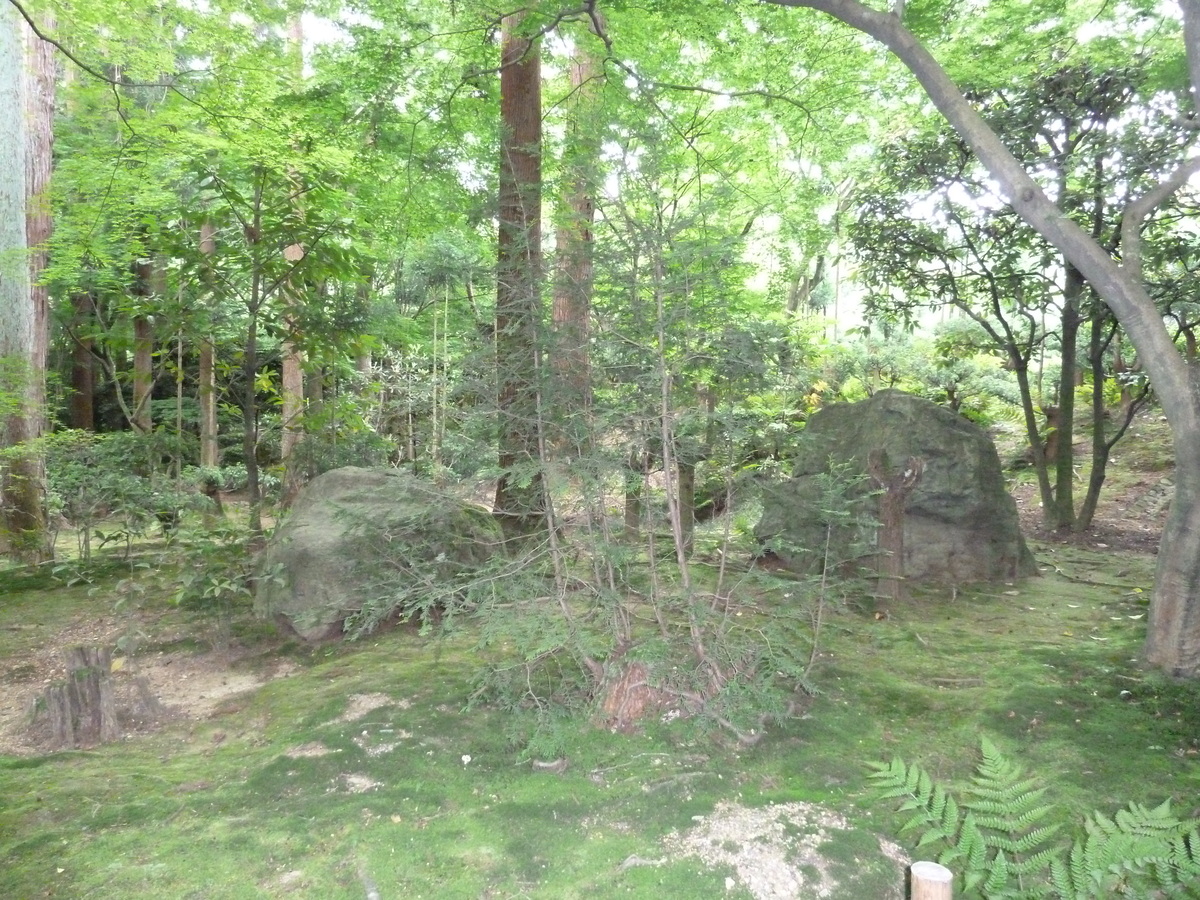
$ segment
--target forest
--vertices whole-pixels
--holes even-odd
[[[535,0],[504,7],[485,0],[0,0],[0,675],[29,708],[0,708],[0,820],[0,893],[13,896],[673,896],[805,897],[828,877],[836,896],[905,896],[902,856],[839,870],[886,847],[837,843],[763,883],[741,857],[710,859],[678,832],[698,820],[715,828],[733,800],[782,815],[768,829],[820,834],[817,804],[849,817],[848,834],[896,830],[953,870],[963,897],[1200,896],[1200,837],[1194,817],[1200,672],[1200,279],[1200,0],[893,0]],[[791,571],[759,528],[769,491],[789,480],[815,415],[892,389],[923,398],[982,429],[995,444],[1039,577],[977,584],[903,584],[869,500],[887,480],[831,459],[816,501],[827,530],[814,571]],[[261,597],[287,578],[271,555],[316,483],[348,466],[389,470],[406,493],[394,516],[345,521],[367,571],[329,641],[274,625]],[[301,824],[265,826],[259,849],[234,848],[235,820],[266,795],[282,815],[329,831],[305,864]],[[77,682],[98,680],[128,691],[90,727],[55,712]],[[172,713],[163,653],[183,672],[203,646],[197,689]],[[370,823],[402,831],[420,864],[387,861]],[[609,848],[573,858],[546,809]],[[498,851],[487,836],[526,815],[539,838]],[[392,752],[420,745],[407,765],[430,768],[400,785],[381,773]],[[53,776],[52,811],[30,780],[76,755],[82,768]],[[256,695],[192,708],[250,671]],[[605,818],[595,785],[608,790],[630,826]],[[868,788],[904,812],[862,813]],[[794,766],[810,766],[824,785],[790,786]],[[136,786],[163,759],[160,797]],[[1117,734],[1126,740],[1107,762],[1094,749]],[[1056,812],[1040,798],[1047,782],[1065,796]],[[462,858],[435,863],[461,837]],[[167,825],[161,854],[145,843]],[[340,799],[321,810],[320,784]]]

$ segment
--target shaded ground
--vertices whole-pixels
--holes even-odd
[[[1017,502],[1022,530],[1028,540],[1051,543],[1062,543],[1102,550],[1156,553],[1174,490],[1172,472],[1160,462],[1154,462],[1151,469],[1134,468],[1122,471],[1105,485],[1092,526],[1085,532],[1055,531],[1044,524],[1038,486],[1032,481],[1013,486],[1012,493]],[[1087,485],[1080,481],[1076,486],[1076,504],[1081,502]],[[1077,449],[1078,458],[1084,458],[1087,449],[1081,445]]]
[[[158,636],[154,645],[129,655],[114,651],[113,678],[119,720],[126,738],[151,732],[169,722],[206,719],[221,710],[227,701],[295,671],[295,665],[287,659],[264,660],[262,646],[251,650],[233,644],[221,650],[201,649],[191,636],[179,630]],[[118,646],[118,641],[130,633],[131,617],[100,616],[73,620],[66,628],[44,635],[36,652],[0,661],[0,755],[29,755],[49,750],[45,719],[36,715],[37,702],[49,685],[66,680],[63,651],[72,646]],[[7,627],[36,632],[45,628],[35,622]],[[140,622],[137,627],[153,626],[153,622]]]
[[[173,852],[181,853],[210,831],[216,847],[229,823],[275,839],[278,872],[255,875],[268,895],[375,896],[397,845],[408,851],[394,883],[408,897],[421,892],[401,883],[442,884],[444,856],[463,855],[462,867],[513,889],[479,896],[529,896],[560,860],[546,856],[547,843],[577,819],[576,845],[600,845],[611,861],[596,883],[645,887],[640,896],[713,896],[711,892],[663,887],[659,879],[681,879],[688,860],[716,873],[731,897],[886,897],[904,863],[903,854],[862,827],[846,827],[841,784],[857,778],[860,758],[890,755],[913,722],[929,718],[945,729],[958,694],[971,694],[971,709],[990,709],[982,723],[1033,753],[1068,734],[1083,748],[1065,753],[1090,780],[1120,762],[1112,741],[1125,738],[1140,755],[1159,753],[1137,771],[1147,780],[1150,762],[1174,772],[1194,758],[1186,704],[1174,705],[1127,663],[1144,615],[1138,578],[1098,589],[1076,577],[1108,562],[1099,554],[1154,551],[1170,495],[1169,467],[1131,447],[1104,496],[1094,531],[1079,536],[1044,531],[1035,488],[1020,484],[1015,491],[1026,535],[1036,542],[1074,544],[1086,550],[1050,573],[1033,588],[968,594],[949,605],[929,596],[883,620],[840,622],[855,646],[822,654],[826,694],[820,714],[796,724],[796,734],[759,750],[756,766],[779,752],[782,777],[750,777],[747,762],[705,761],[708,772],[682,770],[664,780],[625,744],[605,770],[574,756],[527,788],[515,773],[512,750],[498,739],[501,722],[420,696],[446,679],[429,660],[406,670],[392,644],[375,659],[361,647],[350,665],[336,656],[293,682],[268,705],[253,699],[253,689],[296,670],[261,641],[215,650],[178,616],[114,615],[109,601],[96,600],[93,613],[39,625],[38,614],[6,627],[26,650],[0,658],[0,754],[28,755],[41,751],[39,731],[28,729],[30,710],[47,685],[63,678],[63,647],[115,643],[137,629],[141,648],[114,671],[122,720],[130,736],[144,735],[167,723],[209,721],[182,730],[201,751],[191,760],[178,748],[129,763],[181,781],[158,802],[174,805],[150,824],[156,839],[178,828]],[[87,860],[119,858],[135,812],[150,804],[125,781],[113,782],[113,759],[97,756],[100,782],[86,789],[88,804],[108,790],[113,828],[88,821],[90,839],[112,841]],[[943,771],[964,765],[962,742],[944,734],[926,762]],[[1024,671],[980,669],[980,657],[994,658],[1016,630]],[[185,896],[184,888],[150,888],[121,869],[122,895]],[[264,724],[275,717],[297,735],[264,750]],[[882,856],[878,884],[857,883],[866,856]],[[888,681],[857,681],[874,656],[886,661]],[[669,833],[645,827],[665,810],[683,813]],[[255,866],[226,848],[222,868]],[[691,789],[726,783],[716,803]],[[815,751],[848,735],[828,762]],[[118,751],[132,755],[162,739],[148,738]],[[1098,761],[1086,755],[1090,746],[1109,747]],[[295,853],[286,830],[301,829]],[[388,829],[384,838],[366,838],[367,829]],[[1179,774],[1180,794],[1195,797]],[[1147,717],[1128,724],[1143,703]],[[312,834],[328,836],[313,850]],[[915,674],[895,680],[905,665]]]

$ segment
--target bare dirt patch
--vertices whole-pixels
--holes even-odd
[[[128,655],[115,651],[112,676],[118,717],[124,737],[152,732],[172,721],[206,719],[230,698],[256,689],[275,678],[287,676],[297,668],[290,660],[274,660],[264,666],[256,652],[233,646],[220,650],[180,649],[136,652]],[[91,619],[78,619],[56,634],[49,636],[36,651],[17,658],[0,661],[0,755],[30,755],[47,751],[47,735],[36,715],[37,704],[48,686],[66,679],[63,650],[73,646],[116,646],[119,639],[130,632],[129,619],[102,616]],[[186,636],[180,633],[160,642],[167,644]]]
[[[1144,473],[1115,489],[1108,489],[1103,493],[1091,528],[1081,533],[1054,530],[1045,524],[1037,485],[1031,483],[1018,485],[1011,491],[1017,503],[1022,530],[1026,537],[1046,543],[1068,544],[1102,550],[1154,553],[1158,548],[1173,492],[1173,482],[1170,476],[1160,473]]]
[[[684,834],[671,834],[666,841],[666,848],[672,855],[697,857],[708,866],[730,866],[737,874],[729,881],[740,883],[758,900],[791,900],[795,898],[829,898],[846,895],[842,877],[831,865],[828,848],[838,835],[852,830],[850,823],[835,811],[812,804],[796,802],[751,808],[732,803],[720,803],[710,815],[696,817],[697,825]],[[904,872],[910,861],[896,844],[880,839],[878,853],[896,867],[892,883],[903,884]]]
[[[365,694],[354,694],[349,697],[347,710],[329,724],[344,724],[353,722],[380,708],[392,706],[402,709],[407,709],[410,705],[409,700],[395,700],[384,693],[369,693]]]

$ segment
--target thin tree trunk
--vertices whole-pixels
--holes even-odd
[[[689,460],[682,459],[677,455],[676,460],[679,527],[680,539],[685,553],[690,555],[694,547],[695,515],[696,465]]]
[[[1075,524],[1074,491],[1074,455],[1073,444],[1076,373],[1077,369],[1078,334],[1081,322],[1080,301],[1084,291],[1085,282],[1078,270],[1067,262],[1061,321],[1060,360],[1060,376],[1059,380],[1056,454],[1048,461],[1053,463],[1055,470],[1054,504],[1051,525],[1058,530],[1073,528]]]
[[[211,339],[203,338],[199,346],[198,371],[199,436],[200,466],[206,468],[215,468],[220,466],[218,419],[217,421],[215,348]]]
[[[286,335],[280,345],[281,363],[280,404],[282,425],[281,446],[281,459],[284,470],[284,481],[281,500],[284,508],[290,507],[298,495],[304,479],[304,475],[296,451],[305,434],[304,355],[297,340],[297,318],[294,311],[299,306],[303,280],[293,270],[282,290],[287,308],[284,318]],[[289,49],[292,62],[292,81],[298,91],[303,82],[303,47],[304,43],[303,20],[297,13],[289,22]],[[295,242],[284,249],[283,256],[288,263],[295,265],[303,260],[306,252],[301,244]],[[293,171],[292,176],[295,183],[295,198],[302,195],[302,178]],[[295,213],[302,214],[298,200],[293,199],[292,204]]]
[[[1111,431],[1105,426],[1110,414],[1105,399],[1105,363],[1109,344],[1118,340],[1121,331],[1111,321],[1108,309],[1098,302],[1093,304],[1089,357],[1092,376],[1092,457],[1088,489],[1074,525],[1076,531],[1084,531],[1091,527],[1105,480],[1111,451],[1129,428],[1134,416],[1147,400],[1150,392],[1144,387],[1136,396],[1131,393],[1127,401],[1123,396],[1119,409],[1120,421]],[[1105,328],[1109,328],[1109,339],[1104,338]]]
[[[1023,360],[1018,360],[1013,356],[1014,373],[1018,383],[1019,393],[1031,454],[1038,483],[1044,518],[1049,524],[1053,502],[1053,491],[1049,476],[1048,463],[1041,430],[1038,425],[1037,414],[1033,402],[1032,387],[1029,380],[1028,368]]]
[[[219,436],[217,410],[215,347],[212,337],[205,337],[199,342],[198,383],[200,466],[214,468],[219,466]],[[209,294],[213,294],[214,279],[212,275],[212,260],[216,251],[216,229],[211,222],[205,221],[200,228],[200,251],[205,260],[205,279]]]
[[[257,456],[258,434],[257,372],[258,362],[258,326],[264,300],[263,269],[260,247],[263,183],[263,173],[257,172],[253,200],[251,224],[245,233],[252,264],[250,295],[247,305],[248,325],[243,354],[242,376],[243,380],[241,403],[243,420],[242,448],[247,477],[247,488],[249,507],[249,528],[255,541],[262,536],[262,489]]]
[[[131,424],[140,433],[146,434],[153,430],[151,399],[154,381],[153,362],[154,336],[152,324],[146,316],[138,316],[133,319],[134,337],[134,371]]]
[[[70,390],[68,409],[68,421],[71,428],[93,432],[95,427],[94,408],[96,370],[93,352],[95,342],[91,337],[83,336],[79,333],[85,330],[92,315],[93,299],[88,293],[77,293],[72,296],[73,317],[71,328],[72,338]]]
[[[897,472],[891,472],[886,450],[876,449],[868,453],[868,472],[879,493],[880,526],[878,533],[878,554],[876,558],[876,567],[880,577],[881,593],[893,601],[902,599],[904,592],[904,530],[905,508],[909,497],[921,479],[924,469],[924,459],[911,456]]]
[[[284,468],[284,483],[281,502],[285,508],[290,506],[298,494],[303,480],[303,474],[300,470],[296,450],[303,438],[304,432],[302,421],[304,413],[304,381],[302,353],[291,339],[286,339],[280,344],[281,362],[280,406],[282,423],[281,446],[281,458]]]
[[[624,527],[623,534],[627,541],[632,542],[639,538],[642,518],[642,500],[647,477],[647,465],[645,453],[630,453],[624,472]]]

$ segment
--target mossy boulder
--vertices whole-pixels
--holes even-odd
[[[872,541],[872,530],[838,523],[829,515],[826,485],[832,464],[845,466],[841,477],[859,481],[856,493],[865,518],[878,517],[878,504],[868,474],[868,456],[882,450],[894,469],[914,456],[924,462],[924,471],[906,500],[903,518],[903,576],[911,581],[951,584],[1014,579],[1035,573],[1037,567],[1020,531],[1016,504],[1007,490],[995,446],[982,428],[943,407],[897,390],[884,390],[859,403],[830,405],[814,414],[807,424],[790,480],[770,487],[764,494],[763,513],[754,533],[760,542],[790,568],[802,572],[821,571],[827,535],[835,538],[827,556],[838,562],[856,554],[851,543]]]
[[[417,476],[394,469],[346,467],[327,472],[312,481],[300,495],[287,518],[273,536],[261,555],[254,610],[261,616],[274,619],[311,642],[369,629],[389,618],[412,616],[445,605],[460,587],[485,570],[502,547],[502,533],[489,511]]]

